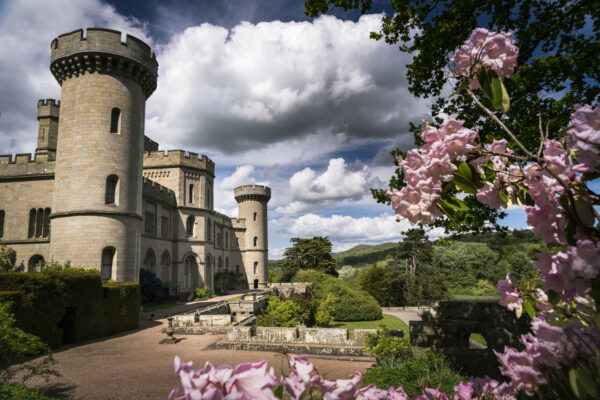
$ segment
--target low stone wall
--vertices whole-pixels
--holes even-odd
[[[255,313],[260,310],[266,306],[266,296],[253,294],[245,296],[240,300],[236,302],[229,302],[229,312],[237,314],[240,313],[244,314],[251,313]]]
[[[281,297],[289,297],[293,294],[300,294],[305,295],[309,294],[312,286],[312,282],[296,282],[292,283],[271,283],[267,285]]]

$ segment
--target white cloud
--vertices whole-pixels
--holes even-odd
[[[234,198],[234,189],[239,186],[256,184],[269,186],[269,181],[258,181],[255,177],[255,167],[252,165],[243,165],[236,168],[236,170],[230,175],[221,180],[216,180],[214,193],[215,209],[220,212],[230,216],[237,217],[238,215],[238,211],[237,204]]]

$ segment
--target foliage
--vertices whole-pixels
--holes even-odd
[[[71,271],[77,271],[84,272],[95,273],[99,274],[99,271],[95,269],[87,269],[80,267],[75,267],[70,265],[70,260],[68,260],[64,263],[61,263],[54,260],[45,263],[43,269],[39,272],[48,272]]]
[[[384,260],[390,256],[392,256],[396,253],[397,243],[384,243],[377,245],[368,245],[362,244],[345,251],[333,254],[332,256],[339,265],[350,265],[354,267],[362,266],[375,263],[378,261]]]
[[[380,389],[386,389],[391,386],[394,387],[402,386],[407,395],[411,397],[421,395],[424,389],[428,387],[434,388],[438,387],[445,393],[450,396],[454,393],[454,388],[460,381],[466,379],[454,370],[441,354],[435,354],[428,350],[424,355],[412,357],[397,361],[385,362],[370,369],[366,372],[363,378],[363,385],[373,384]]]
[[[420,228],[415,228],[406,230],[404,240],[398,244],[396,256],[396,262],[399,267],[404,267],[406,273],[415,276],[419,265],[430,264],[432,260],[432,243],[429,241],[424,229]]]
[[[337,296],[333,293],[329,293],[323,302],[318,305],[315,315],[315,326],[320,327],[328,327],[333,318],[332,314],[335,309],[335,305],[339,300]]]
[[[6,245],[3,241],[0,240],[0,272],[8,272],[14,269],[15,264],[16,260],[16,251],[10,247]]]
[[[141,290],[141,300],[142,304],[160,304],[164,297],[162,281],[159,279],[153,271],[142,268],[139,275],[139,282]]]
[[[377,332],[368,336],[365,350],[379,362],[377,363],[386,362],[402,361],[413,356],[409,335],[403,337],[391,336],[389,330],[385,325],[381,325]]]
[[[356,329],[378,329],[382,325],[386,326],[388,329],[395,330],[402,330],[407,336],[409,333],[409,326],[405,322],[398,318],[394,316],[387,314],[383,314],[383,318],[379,320],[371,321],[335,321],[331,322],[330,326],[334,328],[345,329],[352,331]]]
[[[293,278],[293,282],[312,282],[311,297],[310,301],[311,305],[311,314],[314,316],[320,304],[325,301],[329,293],[334,294],[338,299],[334,307],[332,315],[334,320],[339,321],[367,321],[381,319],[381,309],[375,298],[366,292],[352,288],[343,280],[324,273],[319,271],[311,270],[301,270]]]
[[[54,398],[45,395],[39,391],[34,389],[31,389],[22,384],[8,384],[0,383],[0,399],[7,399],[30,400],[53,400]]]
[[[241,288],[243,284],[247,284],[244,273],[238,272],[240,273],[230,270],[223,270],[216,273],[213,278],[215,294],[219,295],[223,295],[227,294],[231,291]]]
[[[283,327],[294,327],[301,323],[305,323],[309,317],[308,310],[304,309],[293,301],[288,299],[284,300],[280,299],[278,296],[270,295],[267,299],[267,305],[263,312],[257,315],[256,322],[258,326]]]
[[[33,376],[40,376],[46,378],[50,375],[57,375],[56,371],[52,370],[51,367],[54,363],[49,346],[35,336],[25,332],[14,325],[15,321],[13,316],[9,312],[10,304],[0,302],[0,383],[7,383],[16,375],[20,373],[24,373],[22,380],[24,382]],[[13,366],[13,364],[21,363],[31,356],[37,355],[45,352],[48,355],[37,361],[33,361],[22,364],[18,366]]]
[[[286,248],[284,252],[284,261],[283,263],[284,275],[283,279],[289,281],[297,271],[304,270],[316,270],[321,271],[336,277],[339,275],[336,270],[337,264],[331,255],[331,250],[332,244],[328,237],[313,237],[312,239],[292,238],[289,240],[293,243],[292,247]]]
[[[194,301],[200,301],[209,299],[215,296],[211,293],[209,286],[202,286],[202,287],[194,289]]]

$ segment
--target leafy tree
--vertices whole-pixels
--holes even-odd
[[[142,304],[146,304],[150,303],[159,304],[161,303],[164,297],[162,281],[158,278],[157,278],[155,273],[149,270],[141,268],[140,271],[139,281],[141,292],[141,300]]]
[[[383,16],[380,32],[371,32],[371,37],[398,46],[400,51],[415,55],[408,67],[407,77],[411,93],[419,97],[438,97],[448,79],[447,62],[452,52],[462,44],[476,27],[483,26],[495,31],[514,31],[519,47],[518,66],[511,78],[503,80],[511,100],[511,107],[503,118],[504,124],[513,131],[528,150],[535,152],[539,143],[538,117],[548,125],[549,138],[556,138],[569,123],[569,117],[574,104],[593,104],[598,102],[600,95],[600,11],[597,0],[580,0],[568,1],[542,0],[533,2],[526,0],[442,0],[433,2],[428,0],[390,1],[394,16]],[[445,98],[439,97],[432,106],[433,123],[441,124],[443,115],[452,115],[465,122],[466,127],[479,129],[480,139],[484,144],[503,137],[501,129],[480,108],[474,107],[467,95]],[[461,232],[499,230],[498,220],[505,216],[505,212],[493,210],[479,203],[473,195],[468,195],[464,200],[468,210],[458,210],[453,218],[437,219],[433,226],[442,226],[448,231]],[[346,10],[358,10],[362,13],[370,12],[373,0],[305,0],[305,13],[313,17],[337,7]],[[390,181],[390,189],[404,187],[403,172],[399,167]],[[389,203],[384,190],[371,190],[378,202]],[[415,135],[416,144],[421,145],[418,126],[412,123],[410,129]],[[509,143],[517,156],[524,153],[513,143]],[[454,79],[451,83],[456,90],[462,82]],[[399,148],[390,153],[395,157],[403,153]],[[483,98],[483,104],[489,106],[490,102]]]
[[[16,254],[15,250],[8,246],[2,241],[0,241],[0,272],[8,272],[14,269],[15,264],[16,260]]]
[[[336,270],[337,264],[331,255],[331,250],[332,244],[328,237],[313,237],[312,239],[294,238],[290,239],[294,246],[287,248],[284,252],[284,260],[283,267],[285,272],[284,275],[285,281],[291,279],[297,271],[302,270],[308,270],[308,269],[321,271],[336,277],[339,275]]]
[[[404,265],[406,274],[416,275],[417,267],[420,264],[425,263],[429,263],[432,261],[433,249],[433,244],[429,241],[424,229],[420,228],[414,228],[406,231],[404,240],[399,243],[397,251],[396,260],[398,266]]]
[[[263,312],[257,316],[257,325],[260,326],[283,327],[294,327],[301,323],[305,323],[308,319],[309,315],[306,309],[305,311],[302,307],[291,300],[281,300],[278,296],[270,295],[267,300],[267,305]]]
[[[434,247],[434,263],[439,266],[442,272],[447,278],[450,287],[458,288],[470,287],[475,285],[479,279],[487,280],[495,285],[499,279],[503,279],[506,273],[505,269],[499,269],[497,261],[499,257],[497,253],[491,250],[485,243],[456,242],[451,245],[443,247]]]
[[[339,300],[337,296],[333,293],[329,293],[325,299],[318,305],[315,316],[315,326],[322,327],[328,327],[333,318],[333,313],[335,309],[335,305]]]
[[[360,278],[360,284],[361,288],[373,296],[382,307],[398,306],[402,306],[406,304],[406,278],[405,273],[398,269],[380,266],[375,265],[364,270]]]

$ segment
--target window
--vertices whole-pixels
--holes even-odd
[[[36,213],[35,233],[35,237],[40,237],[42,236],[43,216],[43,209],[39,208]]]
[[[3,230],[4,226],[5,212],[2,210],[0,210],[0,237],[3,237]]]
[[[220,270],[223,266],[223,261],[221,256],[219,256],[218,261],[218,269]]]
[[[107,280],[111,279],[112,275],[113,265],[116,251],[114,247],[107,247],[103,249],[101,257],[101,280]]]
[[[31,238],[35,236],[35,226],[36,214],[36,210],[34,209],[32,209],[30,210],[29,219],[28,238]]]
[[[44,208],[43,219],[42,236],[44,237],[48,237],[49,235],[50,227],[50,223],[49,216],[51,211],[50,208],[46,208],[45,210]],[[0,230],[0,237],[2,236],[1,233],[1,227]]]
[[[257,274],[258,262],[254,262],[254,275],[255,275]]]
[[[229,247],[228,246],[229,240],[228,232],[225,232],[225,248]],[[0,235],[1,237],[1,233]]]
[[[162,216],[161,219],[161,235],[163,238],[167,238],[170,237],[170,231],[169,218],[164,216]]]
[[[219,232],[218,231],[216,241],[217,247],[222,247],[221,238],[222,240],[221,236],[221,233]]]
[[[206,241],[211,241],[211,225],[212,227],[210,220],[207,220],[206,235]]]
[[[255,248],[257,245],[257,237],[254,237],[253,240],[253,244]]]
[[[169,252],[165,249],[161,258],[161,279],[163,283],[170,281],[172,281],[171,261]]]
[[[236,273],[238,273],[239,275],[240,271],[240,266],[238,265],[236,265]]]
[[[193,195],[194,193],[194,186],[195,185],[191,184],[189,186],[189,191],[188,202],[189,204],[193,204],[193,199],[194,199]]]
[[[120,131],[120,119],[121,113],[120,109],[115,107],[116,108],[112,108],[111,112],[110,133],[113,133],[118,134]]]
[[[144,261],[144,269],[154,272],[155,272],[155,262],[156,264],[155,254],[152,249],[148,249]]]
[[[256,221],[257,217],[257,212],[254,212],[253,215],[253,220]]]
[[[229,267],[229,259],[227,256],[225,259],[225,267],[228,271]]]
[[[28,270],[29,272],[40,271],[44,268],[45,261],[43,257],[41,255],[37,254],[33,256],[29,259],[28,266]]]
[[[154,235],[155,233],[155,228],[154,213],[147,211],[144,214],[144,233],[148,235]]]
[[[197,263],[194,257],[190,255],[186,258],[184,263],[185,267],[184,273],[185,277],[185,284],[186,288],[194,288],[198,286],[197,281]]]
[[[117,203],[116,199],[116,195],[118,183],[118,177],[115,175],[109,175],[106,180],[105,203],[106,204],[116,205]]]
[[[188,216],[186,223],[186,230],[187,236],[193,236],[194,232],[195,218],[194,216]]]

